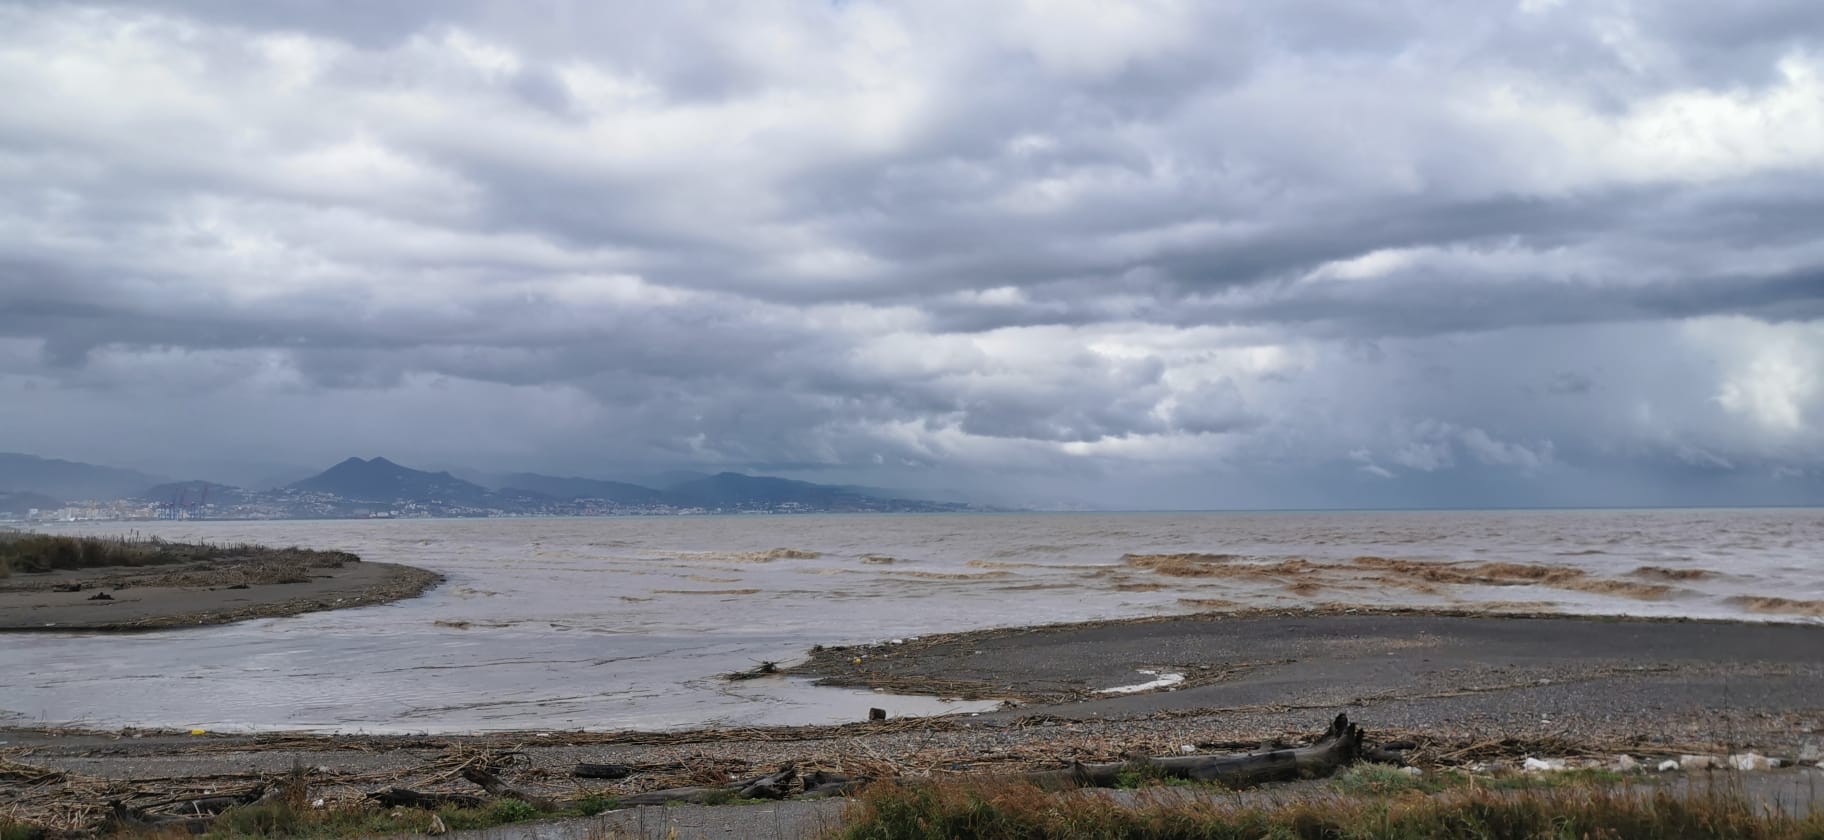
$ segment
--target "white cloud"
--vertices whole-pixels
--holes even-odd
[[[7,446],[81,455],[100,432],[58,418],[133,404],[158,418],[173,447],[413,452],[446,463],[470,450],[427,425],[498,436],[489,451],[502,459],[821,465],[864,464],[1019,481],[1192,488],[1200,470],[1298,484],[1310,499],[1331,499],[1334,469],[1385,488],[1486,478],[1545,486],[1574,470],[1816,471],[1824,455],[1820,270],[1824,268],[1824,42],[1803,27],[1755,29],[1760,3],[1730,29],[1693,10],[1528,2],[1516,11],[1466,4],[1407,11],[1320,0],[1308,4],[758,3],[725,7],[576,5],[549,19],[488,2],[378,7],[373,19],[245,3],[198,11],[176,1],[124,0],[121,5],[31,4],[0,7],[0,118],[0,353]],[[296,423],[313,397],[326,406],[372,408],[358,424]],[[448,420],[470,399],[476,419]]]

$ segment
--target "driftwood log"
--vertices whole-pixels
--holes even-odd
[[[481,787],[490,794],[496,797],[520,800],[542,811],[556,810],[556,804],[548,798],[530,794],[506,784],[490,771],[476,766],[469,766],[460,770],[463,778]]]
[[[634,769],[628,765],[592,763],[583,762],[576,765],[572,772],[572,777],[613,780],[624,779],[634,774]]]
[[[682,787],[635,794],[620,799],[621,806],[661,805],[673,802],[700,803],[731,799],[757,799],[778,800],[793,795],[794,784],[798,779],[796,768],[789,765],[774,773],[751,779],[734,781],[723,785]]]
[[[1325,733],[1309,746],[1241,754],[1186,755],[1163,758],[1139,757],[1125,762],[1094,764],[1077,763],[1068,768],[1028,774],[1027,779],[1043,787],[1058,789],[1072,787],[1114,787],[1135,776],[1143,778],[1176,778],[1218,783],[1231,787],[1242,787],[1267,782],[1327,776],[1339,769],[1360,759],[1365,753],[1363,731],[1340,713]]]
[[[802,798],[812,799],[845,796],[863,787],[873,780],[868,778],[852,778],[838,774],[815,771],[804,776]]]

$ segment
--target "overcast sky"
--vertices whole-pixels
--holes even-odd
[[[1824,501],[1824,3],[1602,0],[1178,2],[343,2],[208,0],[87,5],[13,0],[0,15],[0,449],[223,478],[378,454],[412,465],[608,476],[679,467],[954,490],[1002,502],[1130,507],[1759,503]]]

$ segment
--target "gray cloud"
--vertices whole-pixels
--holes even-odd
[[[591,4],[145,2],[104,5],[22,2],[0,8],[0,151],[0,447],[133,464],[313,463],[360,452],[444,465],[597,471],[680,466],[791,469],[807,477],[1154,506],[1819,500],[1824,460],[1824,83],[1824,19],[1814,3],[1492,3],[1090,4],[1038,13],[1021,4]],[[156,447],[97,418],[130,416]]]

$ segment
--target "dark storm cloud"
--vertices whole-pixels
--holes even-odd
[[[311,459],[382,450],[448,464],[482,458],[510,468],[786,464],[884,483],[995,480],[1026,491],[1054,480],[1113,497],[1167,505],[1203,469],[1276,476],[1288,503],[1331,504],[1336,470],[1367,483],[1501,474],[1543,493],[1585,470],[1618,476],[1640,463],[1769,476],[1818,469],[1824,457],[1824,240],[1824,16],[1815,3],[1367,3],[1321,0],[1282,4],[583,4],[143,1],[89,6],[28,1],[1,7],[0,86],[16,94],[0,119],[0,406],[8,447],[83,457],[132,457],[75,417],[128,407],[180,450],[261,462],[278,441]],[[302,405],[356,416],[341,424],[310,423]]]

